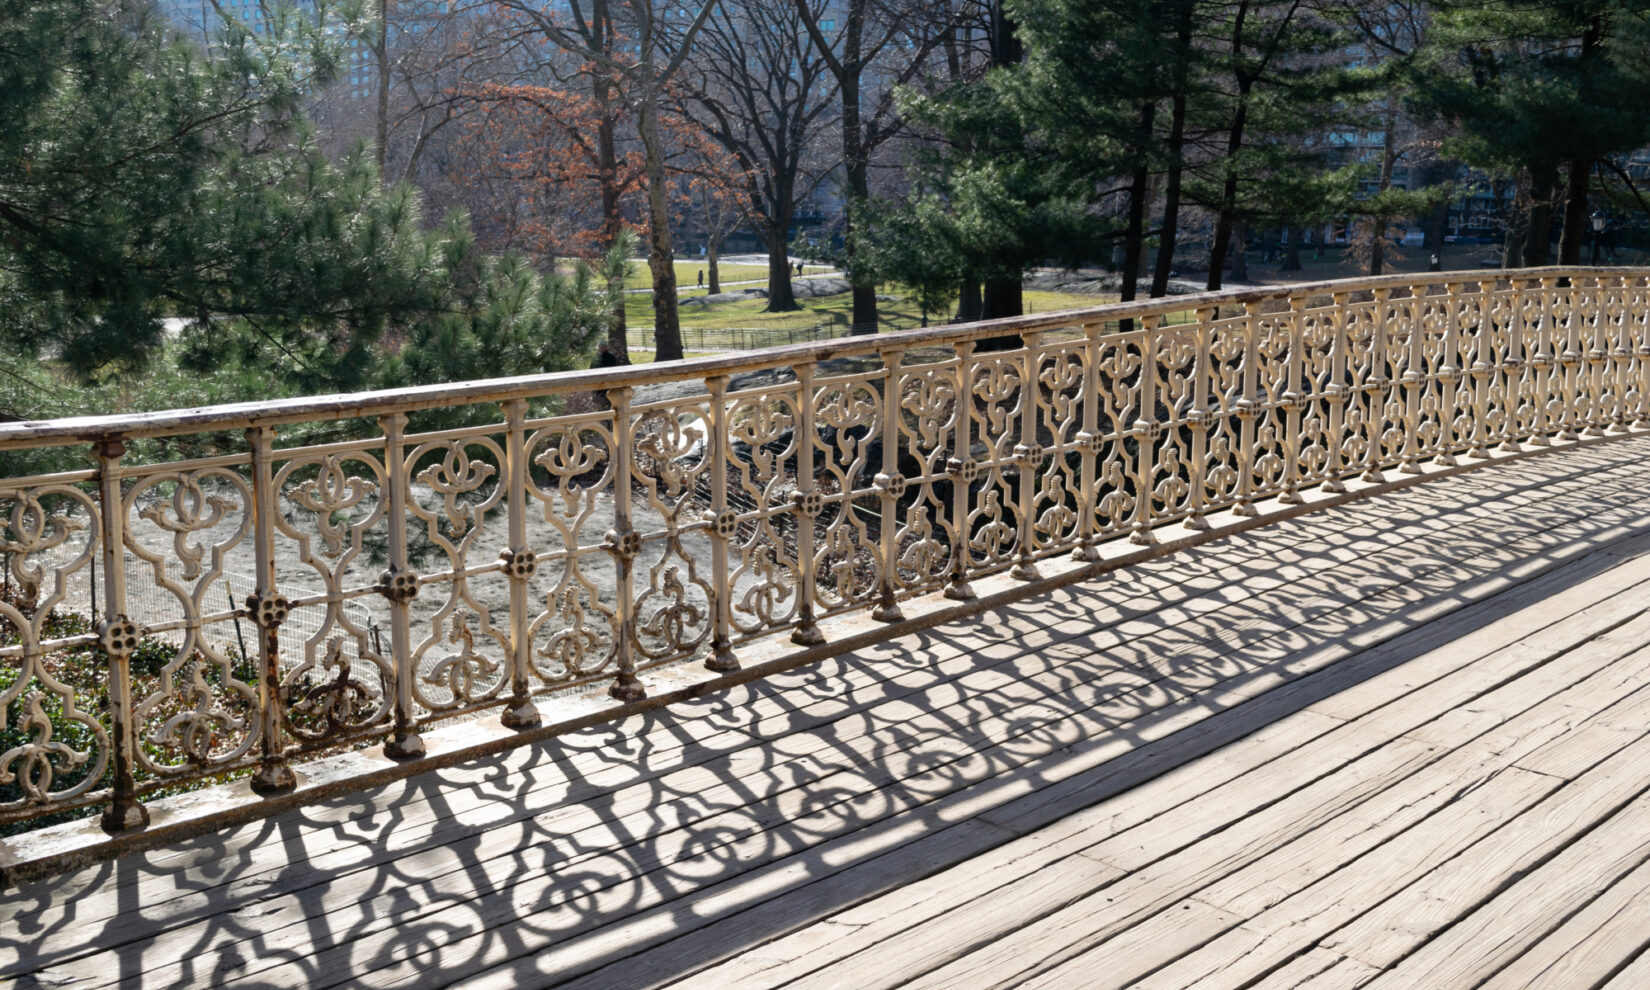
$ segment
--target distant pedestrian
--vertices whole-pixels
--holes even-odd
[[[796,276],[800,277],[803,273],[803,263],[799,261],[795,265],[795,272]]]
[[[702,269],[697,272],[697,285],[702,288],[705,283],[704,272]]]

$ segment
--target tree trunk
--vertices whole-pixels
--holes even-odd
[[[1300,248],[1304,235],[1304,228],[1292,225],[1288,230],[1288,243],[1283,264],[1279,271],[1300,271],[1303,267],[1300,257]]]
[[[389,110],[390,69],[388,61],[387,38],[389,26],[388,11],[388,0],[377,0],[378,29],[373,48],[377,71],[375,147],[375,157],[381,188],[386,182],[387,142]]]
[[[989,320],[1023,315],[1023,282],[1019,279],[992,279],[985,282],[983,287],[981,319]]]
[[[1229,128],[1225,160],[1226,173],[1217,210],[1215,231],[1211,247],[1208,278],[1206,288],[1211,291],[1220,289],[1234,225],[1238,224],[1237,205],[1238,174],[1235,162],[1242,145],[1247,113],[1247,100],[1254,81],[1249,75],[1240,71],[1237,76],[1237,102]],[[1237,62],[1242,50],[1244,25],[1249,7],[1248,0],[1240,0],[1234,15],[1230,50],[1233,61]]]
[[[766,312],[791,312],[801,308],[795,300],[791,279],[792,269],[789,262],[788,249],[789,211],[785,209],[786,217],[770,219],[765,239],[768,248],[769,268],[768,288],[769,294]],[[788,202],[788,197],[780,201]]]
[[[708,293],[713,294],[720,293],[719,270],[719,254],[720,238],[713,235],[707,238]]]
[[[627,365],[631,363],[628,353],[627,318],[626,309],[627,293],[622,276],[610,279],[607,284],[608,296],[607,337],[610,348],[620,364]]]
[[[1583,247],[1590,233],[1588,211],[1589,182],[1592,165],[1590,160],[1579,160],[1570,162],[1559,250],[1558,263],[1562,265],[1579,265],[1582,260]]]
[[[1125,251],[1120,296],[1120,301],[1131,301],[1136,298],[1139,277],[1144,256],[1144,215],[1148,197],[1149,171],[1144,152],[1144,142],[1150,139],[1155,119],[1156,102],[1147,102],[1140,107],[1138,129],[1142,143],[1132,149],[1136,163],[1131,177],[1124,245]]]
[[[1504,229],[1501,264],[1504,269],[1515,269],[1521,267],[1524,255],[1528,218],[1527,201],[1529,189],[1528,172],[1520,172],[1506,192],[1497,200]]]
[[[592,73],[592,97],[597,109],[597,177],[601,201],[601,244],[604,251],[609,250],[617,240],[622,229],[615,132],[616,126],[611,84],[602,72]],[[608,340],[610,347],[621,364],[629,364],[627,323],[622,282],[616,291],[610,286],[610,296],[616,300],[610,311],[608,325]]]
[[[1593,163],[1591,159],[1575,159],[1568,162],[1565,204],[1559,249],[1559,265],[1578,265],[1581,261],[1583,245],[1589,235],[1588,205],[1589,183]],[[1604,35],[1603,15],[1595,12],[1583,32],[1579,61],[1584,70],[1590,69],[1598,57],[1599,46]],[[1581,95],[1587,105],[1597,105],[1593,73],[1585,72],[1580,83]]]
[[[1240,221],[1233,224],[1232,236],[1234,243],[1234,249],[1231,255],[1232,261],[1232,280],[1237,281],[1248,281],[1247,262],[1246,235],[1244,224]]]
[[[959,292],[958,307],[955,322],[960,323],[976,322],[982,318],[983,306],[981,283],[974,278],[966,276]]]
[[[1424,249],[1439,252],[1441,257],[1448,224],[1449,202],[1441,199],[1433,205],[1428,217],[1424,237]]]
[[[877,313],[876,286],[856,286],[852,287],[852,313],[851,334],[871,334],[877,332],[879,325],[879,319]]]
[[[842,151],[847,193],[844,209],[844,271],[852,288],[851,332],[855,334],[876,333],[878,318],[874,284],[865,284],[866,273],[861,270],[855,237],[858,225],[858,215],[869,199],[868,162],[861,126],[861,63],[860,40],[864,18],[864,2],[848,3],[841,64],[842,71],[838,77],[842,114]]]
[[[1227,145],[1227,174],[1223,184],[1213,241],[1211,247],[1208,279],[1205,287],[1211,291],[1220,289],[1232,233],[1237,221],[1237,197],[1238,177],[1236,169],[1229,163],[1241,149],[1247,110],[1246,101],[1247,89],[1240,89],[1240,102],[1234,114]]]
[[[1383,193],[1391,188],[1396,159],[1395,130],[1397,121],[1396,106],[1389,96],[1384,122],[1383,151],[1377,191]],[[1388,219],[1385,215],[1372,216],[1370,267],[1369,274],[1373,276],[1382,274],[1386,250]]]
[[[1552,215],[1552,202],[1557,186],[1557,166],[1543,166],[1538,170],[1532,170],[1529,215],[1524,246],[1524,266],[1529,267],[1538,267],[1547,265],[1549,257]]]
[[[1166,295],[1176,247],[1183,163],[1182,159],[1187,105],[1192,36],[1192,5],[1190,0],[1179,0],[1176,12],[1176,39],[1178,48],[1174,70],[1170,128],[1167,142],[1168,168],[1165,190],[1165,201],[1158,253],[1150,290],[1151,297],[1156,298]]]
[[[1023,315],[1023,288],[1021,279],[989,279],[984,283],[982,297],[982,319],[989,320]],[[1023,345],[1023,339],[1017,334],[1007,334],[1000,336],[978,340],[976,347],[978,351],[987,352],[1017,349]]]
[[[649,235],[649,266],[652,274],[655,323],[655,361],[676,360],[683,356],[679,322],[678,302],[664,164],[665,150],[658,124],[657,93],[645,60],[651,55],[644,52],[638,114],[648,189]]]

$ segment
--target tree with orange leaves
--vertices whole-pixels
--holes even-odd
[[[589,114],[595,137],[593,148],[603,218],[604,248],[623,221],[620,203],[624,192],[617,141],[621,122],[634,123],[639,150],[655,314],[656,360],[682,357],[671,232],[667,164],[671,136],[662,118],[662,97],[717,0],[697,0],[697,12],[691,17],[679,16],[688,10],[655,0],[571,0],[553,7],[538,0],[496,0],[495,5],[520,54],[566,82],[577,79],[589,90]],[[622,334],[613,344],[623,359],[627,354]],[[545,51],[553,48],[559,59]]]

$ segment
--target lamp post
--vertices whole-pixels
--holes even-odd
[[[1591,264],[1595,266],[1599,263],[1599,239],[1606,225],[1606,220],[1602,211],[1595,211],[1591,216],[1592,241],[1591,258]]]

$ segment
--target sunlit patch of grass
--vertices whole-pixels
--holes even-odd
[[[718,265],[719,280],[726,287],[728,283],[764,280],[768,277],[767,265],[734,264],[722,263]],[[695,294],[703,294],[704,290],[697,289],[699,273],[703,273],[708,284],[709,278],[708,262],[702,261],[688,261],[678,260],[675,264],[675,274],[678,287],[694,287]],[[634,260],[631,271],[624,282],[626,289],[652,289],[652,275],[645,258]],[[804,274],[817,274],[835,270],[829,266],[815,265],[805,265]],[[562,259],[557,266],[562,272],[571,272],[574,259]]]
[[[748,328],[801,331],[830,326],[845,329],[851,320],[852,294],[846,292],[830,296],[798,299],[799,309],[781,313],[766,312],[768,301],[763,297],[699,306],[680,306],[679,317],[686,347],[745,347],[738,335],[719,334],[715,331]],[[922,326],[922,314],[908,292],[898,285],[879,288],[878,317],[881,331],[910,329]],[[1116,300],[1114,296],[1028,290],[1023,296],[1027,314],[1045,313],[1093,307]],[[648,334],[655,319],[650,297],[634,295],[627,299],[626,315],[633,334]],[[954,311],[927,314],[929,326],[948,322]]]

